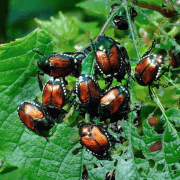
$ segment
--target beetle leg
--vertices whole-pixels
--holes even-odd
[[[68,85],[68,80],[67,82],[64,75],[63,77],[62,77],[65,85]]]
[[[43,84],[40,78],[40,74],[42,76],[44,76],[44,73],[43,73],[39,71],[38,70],[37,75],[38,81],[40,90],[41,90],[42,93],[43,89]]]
[[[43,109],[43,107],[42,103],[39,102],[37,96],[33,101],[37,104],[41,106]]]
[[[130,13],[132,21],[134,22],[134,18],[138,15],[137,14],[136,10],[132,7],[130,9]]]
[[[110,77],[105,79],[105,84],[109,84],[108,85],[106,89],[110,89],[109,88],[112,84],[113,79],[111,78],[113,77]]]
[[[155,46],[155,40],[153,40],[151,48],[143,55],[141,59],[143,59],[143,58],[151,53]]]
[[[167,72],[168,71],[171,65],[169,65],[160,75],[155,79],[158,80],[166,73],[164,72]]]
[[[76,55],[77,53],[77,55],[81,54],[85,55],[84,54],[83,52],[63,52],[63,54]]]
[[[123,144],[126,140],[127,142],[127,139],[121,136],[119,138],[119,143]]]
[[[120,47],[119,50],[120,53],[123,59],[124,61],[125,59],[125,63],[124,67],[125,65],[125,70],[128,75],[129,79],[130,77],[133,78],[134,81],[134,79],[131,74],[131,68],[129,60],[129,57],[125,48],[124,47]]]
[[[74,106],[75,110],[78,110],[76,111],[80,110],[80,106],[79,108],[80,104],[78,101],[74,100]],[[78,107],[78,105],[79,105],[79,106]]]
[[[37,49],[32,49],[32,51],[33,51],[44,57],[48,57],[46,56],[42,53],[36,50]]]
[[[47,142],[50,142],[44,133],[40,132],[38,132],[41,136],[45,138]]]

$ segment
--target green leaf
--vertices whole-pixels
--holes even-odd
[[[145,13],[138,7],[136,7],[137,11],[139,12],[153,24],[157,27],[164,37],[165,39],[165,44],[168,44],[168,47],[176,47],[176,49],[180,51],[180,46],[173,37],[169,36],[167,32],[165,32],[163,28],[154,20],[155,19]]]
[[[176,108],[172,108],[168,110],[167,109],[166,114],[170,122],[177,127],[180,127],[180,110]],[[161,121],[165,122],[165,119],[163,115],[161,118]]]
[[[18,167],[13,167],[15,168],[8,169],[7,171],[0,174],[0,179],[3,180],[13,179],[20,180],[27,180],[27,177],[22,175],[23,174],[20,174],[18,169],[16,168]]]
[[[172,125],[168,123],[166,126],[166,128],[164,134],[164,150],[165,160],[167,164],[170,175],[172,179],[174,179],[180,177],[180,167],[179,163],[180,155],[180,134],[178,134],[176,130],[172,127]]]
[[[110,10],[110,6],[114,3],[112,2],[106,2],[103,0],[99,0],[95,1],[90,1],[82,2],[75,5],[78,7],[80,7],[86,10],[94,12],[94,13],[106,15],[106,16],[109,15]],[[106,8],[109,7],[109,9]]]
[[[0,55],[0,72],[1,82],[0,97],[2,102],[0,106],[1,111],[0,112],[1,117],[0,124],[0,146],[5,158],[6,163],[13,165],[15,164],[8,161],[12,158],[9,158],[15,150],[19,148],[19,140],[24,137],[25,133],[25,127],[21,124],[17,114],[17,107],[21,102],[26,101],[32,101],[40,92],[38,85],[36,74],[37,72],[37,66],[34,60],[34,56],[38,55],[31,50],[36,49],[40,51],[45,54],[49,54],[53,49],[53,45],[51,41],[51,37],[44,31],[37,29],[25,38],[19,39],[11,43],[2,45],[1,47],[3,51]],[[5,168],[5,162],[3,166]],[[31,132],[30,134],[35,134]]]
[[[81,74],[85,74],[90,76],[93,77],[94,73],[94,62],[95,64],[94,55],[95,54],[94,49],[87,57],[87,58],[83,60],[82,65],[82,69]]]
[[[119,163],[119,167],[116,175],[120,180],[123,179],[129,179],[148,178],[153,180],[154,179],[169,179],[170,177],[169,173],[167,171],[167,167],[165,164],[164,154],[162,150],[151,152],[149,150],[151,146],[155,143],[160,140],[162,141],[163,139],[163,135],[161,134],[157,134],[154,130],[148,123],[146,120],[143,124],[143,134],[141,137],[138,133],[137,128],[132,124],[133,120],[136,116],[136,114],[134,113],[130,113],[129,116],[129,123],[128,121],[124,121],[120,122],[120,124],[123,128],[124,131],[123,136],[128,139],[129,143],[128,147],[123,147],[123,152],[124,152],[118,162]],[[158,170],[157,167],[160,163],[164,169]],[[126,167],[128,168],[124,168],[125,172],[119,169],[125,166]],[[149,163],[152,162],[155,164],[153,166]],[[148,118],[153,115],[151,113]]]
[[[53,38],[53,41],[55,45],[55,49],[57,52],[61,52],[74,51],[75,47],[75,46],[79,45],[84,46],[92,39],[97,35],[100,29],[101,28],[97,27],[98,23],[96,22],[83,22],[79,21],[76,17],[69,17],[65,15],[61,12],[60,11],[57,18],[52,17],[51,16],[50,21],[44,21],[37,19],[35,19],[42,29],[46,30]]]
[[[73,47],[74,49],[74,44],[76,44],[72,41],[77,38],[79,34],[79,29],[80,21],[75,17],[69,17],[65,16],[62,12],[59,12],[58,17],[58,18],[51,17],[50,20],[51,21],[42,21],[38,19],[36,19],[36,21],[40,26],[42,28],[49,32],[52,37],[56,48],[58,47],[58,49],[56,50],[65,51],[72,51]]]

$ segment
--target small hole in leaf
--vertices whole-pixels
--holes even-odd
[[[114,163],[114,166],[117,166],[117,161],[118,163],[117,158]]]
[[[152,168],[155,166],[155,161],[152,159],[148,160],[149,161],[149,165],[151,169]]]
[[[180,132],[180,127],[177,127],[175,126],[176,131],[179,132]]]
[[[164,168],[164,164],[158,164],[157,167],[157,171],[162,171]]]
[[[176,165],[172,165],[171,168],[172,171],[178,170],[177,169]]]
[[[146,159],[142,152],[142,150],[139,150],[135,148],[133,148],[134,153],[134,157],[144,159]]]
[[[94,169],[95,168],[97,168],[99,167],[95,164],[93,164]]]
[[[88,174],[88,172],[85,165],[83,166],[82,179],[83,180],[85,180],[89,179]]]
[[[81,148],[77,148],[73,151],[71,152],[75,155],[77,155],[79,153],[80,149],[83,149]]]
[[[146,175],[148,175],[150,171],[150,169],[147,169],[146,171]]]
[[[140,175],[143,170],[141,167],[138,171],[138,172]]]

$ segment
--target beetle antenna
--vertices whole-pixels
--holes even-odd
[[[35,49],[33,49],[31,50],[39,54],[44,57],[47,57],[42,53],[40,52]]]
[[[92,48],[94,49],[92,50],[95,50],[95,46],[94,48],[95,44],[94,46],[93,41],[94,40],[90,39]]]

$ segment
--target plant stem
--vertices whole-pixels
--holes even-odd
[[[172,80],[168,79],[167,77],[163,75],[164,78],[173,85],[178,89],[180,90],[180,86],[179,88],[176,84],[174,84]]]
[[[104,24],[101,30],[98,35],[95,39],[96,41],[98,37],[98,36],[102,35],[102,34],[106,28],[106,26],[107,26],[109,22],[117,11],[122,7],[122,5],[120,6],[113,12],[112,13]]]
[[[134,44],[136,50],[137,56],[140,62],[141,58],[138,48],[137,42],[135,36],[134,29],[136,28],[132,27],[133,22],[132,24],[132,22],[130,16],[128,12],[127,6],[125,4],[124,8],[126,12],[127,17],[129,26],[131,33]]]
[[[152,93],[154,97],[155,98],[158,105],[161,111],[165,118],[167,123],[169,124],[176,135],[178,137],[179,137],[176,130],[173,126],[171,122],[169,120],[165,113],[165,111],[156,93],[154,89],[151,88]]]

